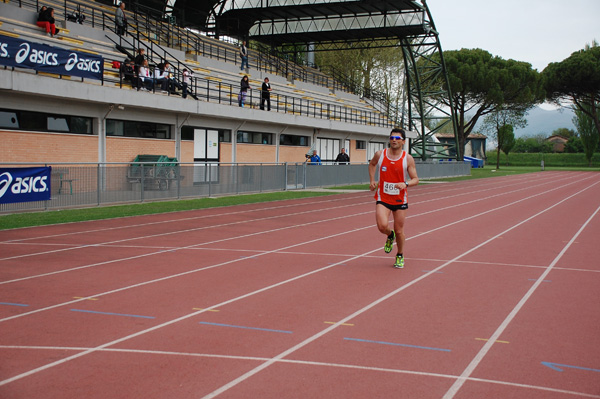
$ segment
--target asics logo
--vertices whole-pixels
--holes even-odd
[[[5,173],[0,174],[0,198],[3,196],[8,189],[13,180],[12,176],[9,172],[5,172]]]
[[[24,194],[34,192],[38,193],[48,191],[47,176],[40,176],[18,177],[13,181],[13,177],[9,172],[0,173],[0,198],[2,198],[7,191],[9,187],[12,194],[18,195],[19,194]]]

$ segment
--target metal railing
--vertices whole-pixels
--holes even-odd
[[[154,201],[198,198],[253,193],[306,189],[369,183],[367,163],[353,163],[346,165],[309,165],[305,163],[164,163],[151,162],[133,163],[68,163],[56,164],[8,163],[0,164],[0,168],[34,166],[52,166],[50,186],[51,200],[0,204],[0,213],[15,213],[27,211],[39,211]],[[417,171],[421,179],[466,175],[470,175],[470,163],[451,161],[438,162],[417,162]]]

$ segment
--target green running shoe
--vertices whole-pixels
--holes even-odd
[[[392,229],[391,237],[388,236],[384,248],[385,253],[390,253],[392,249],[394,241],[395,241],[395,233]]]
[[[396,259],[394,265],[395,268],[399,268],[400,269],[404,268],[404,257],[399,255],[396,255]]]

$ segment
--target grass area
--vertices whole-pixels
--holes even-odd
[[[0,215],[0,230],[73,222],[108,219],[122,217],[144,215],[229,206],[311,197],[336,194],[335,192],[312,191],[284,191],[279,192],[207,198],[159,202],[143,203],[125,205],[107,206],[92,208],[61,210]]]
[[[483,167],[485,168],[471,169],[471,176],[463,176],[447,178],[441,178],[421,180],[421,183],[425,184],[429,181],[433,181],[437,182],[442,181],[457,181],[504,176],[518,174],[537,172],[541,170],[540,166],[532,167],[511,167],[507,166],[505,167],[501,166],[497,171],[495,167],[488,166]],[[360,184],[358,185],[354,185],[335,187],[329,188],[333,190],[369,190],[369,184]],[[577,168],[566,168],[562,167],[560,168],[547,168],[544,170],[587,170],[589,169]]]
[[[238,205],[292,199],[312,197],[335,194],[337,190],[369,190],[369,184],[361,184],[336,187],[331,188],[330,192],[324,191],[289,191],[199,199],[157,202],[90,208],[0,215],[0,230],[82,221],[107,219],[120,217],[144,215]],[[542,171],[540,166],[519,167],[513,166],[502,166],[497,170],[491,166],[478,169],[471,169],[471,176],[423,180],[424,185],[428,181],[455,181],[495,177],[536,172]],[[545,171],[600,171],[600,168],[564,167],[546,167]]]

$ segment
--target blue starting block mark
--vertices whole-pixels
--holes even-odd
[[[254,330],[270,332],[283,333],[290,334],[294,333],[291,331],[279,330],[262,328],[243,326],[217,323],[205,322],[199,322],[199,324],[216,326],[225,327]]]
[[[355,341],[359,342],[374,343],[378,344],[398,346],[412,348],[428,350],[440,351],[445,352],[451,352],[451,350],[449,349],[430,347],[419,346],[406,344],[388,342],[367,340],[363,339],[349,338],[345,337],[344,340]]]
[[[0,302],[0,305],[10,306],[27,307],[30,305],[24,304],[12,303]]]
[[[120,316],[130,317],[139,318],[153,319],[156,317],[151,316],[135,315],[106,312],[93,311],[87,310],[75,309],[71,309],[71,311],[78,312],[89,313],[105,315]]]
[[[563,368],[568,368],[587,371],[600,372],[600,369],[596,369],[577,366],[567,365],[548,362],[541,362],[541,364],[550,368],[556,371],[563,372]]]

